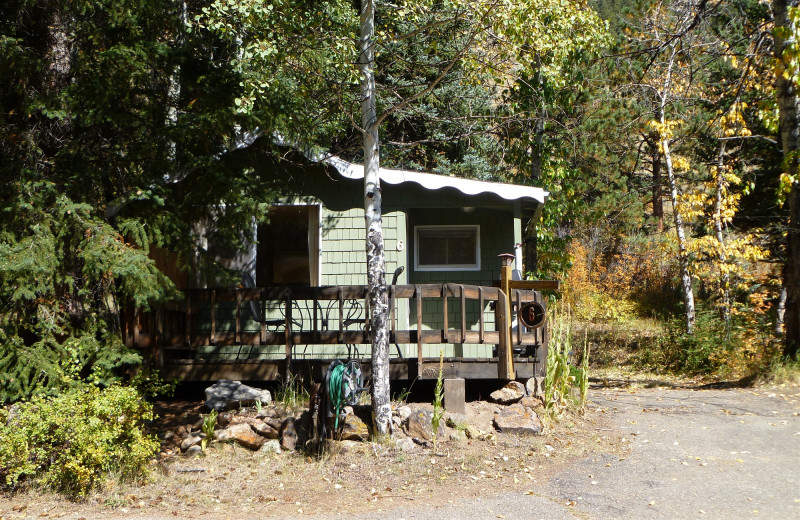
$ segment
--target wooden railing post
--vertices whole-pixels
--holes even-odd
[[[498,346],[498,378],[507,380],[511,380],[515,379],[515,373],[513,363],[513,356],[511,322],[512,307],[511,304],[511,291],[510,284],[512,276],[512,262],[514,259],[514,254],[501,254],[502,263],[501,272],[501,293],[498,303],[497,326],[500,333],[500,343]]]

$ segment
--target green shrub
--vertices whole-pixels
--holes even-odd
[[[144,474],[147,464],[160,447],[157,439],[145,433],[144,422],[153,419],[152,407],[144,401],[135,389],[116,385],[105,389],[85,385],[56,397],[37,397],[0,411],[0,489],[13,490],[25,484],[40,485],[66,494],[71,497],[83,496],[98,483],[111,474],[124,478],[135,478]]]

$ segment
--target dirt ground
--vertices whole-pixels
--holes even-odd
[[[204,456],[170,456],[155,464],[148,482],[121,485],[111,481],[81,503],[68,502],[58,496],[35,493],[0,498],[0,520],[33,518],[166,520],[170,518],[251,519],[267,517],[364,520],[395,519],[438,520],[472,518],[559,519],[800,518],[800,386],[737,388],[645,380],[634,382],[607,379],[593,385],[585,416],[567,416],[541,436],[521,437],[498,434],[487,440],[442,441],[436,451],[427,448],[405,453],[392,443],[344,443],[317,457],[300,453],[260,454],[229,444],[214,444]],[[488,431],[497,405],[477,400],[468,404],[468,421],[477,428]],[[200,412],[199,403],[184,402],[162,410],[162,427],[172,427]]]
[[[155,462],[148,481],[136,484],[121,484],[111,481],[81,502],[70,502],[57,495],[32,492],[0,499],[0,520],[31,518],[96,519],[113,517],[138,518],[238,518],[300,516],[336,513],[357,514],[395,509],[399,505],[421,504],[443,506],[460,500],[511,491],[529,492],[577,459],[601,455],[620,456],[628,447],[609,434],[604,414],[591,412],[584,416],[567,416],[555,425],[547,426],[545,435],[522,437],[498,433],[486,440],[440,441],[436,450],[420,448],[406,453],[391,443],[343,443],[333,446],[320,457],[302,453],[262,454],[231,444],[213,444],[204,455],[188,457],[177,455]],[[184,401],[158,407],[161,430],[196,421],[203,410],[201,403]],[[492,431],[491,420],[499,406],[485,401],[467,402],[467,419],[470,424],[484,431]]]

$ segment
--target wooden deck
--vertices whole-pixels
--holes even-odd
[[[367,377],[369,373],[369,313],[366,286],[293,287],[275,287],[197,290],[185,290],[183,299],[147,313],[132,308],[123,321],[123,339],[128,346],[142,350],[160,369],[165,377],[188,381],[209,381],[223,378],[249,381],[281,380],[292,374],[319,380],[332,358],[354,358],[362,361]],[[544,374],[548,324],[530,331],[521,324],[511,327],[513,313],[525,303],[536,301],[545,306],[545,301],[534,283],[528,282],[525,289],[507,288],[510,298],[501,288],[455,284],[391,285],[390,340],[392,344],[391,379],[436,378],[438,374],[438,355],[426,354],[426,345],[477,345],[472,355],[445,357],[444,376],[471,379],[512,379]],[[397,307],[408,310],[408,327],[405,317],[398,316]]]

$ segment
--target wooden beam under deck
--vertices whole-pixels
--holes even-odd
[[[162,376],[167,380],[178,379],[182,381],[215,381],[221,379],[248,381],[282,381],[285,377],[285,360],[167,360]],[[443,375],[447,378],[484,379],[497,379],[497,358],[470,359],[458,358],[445,358],[443,366]],[[409,380],[416,376],[425,380],[434,380],[438,377],[439,359],[426,358],[420,366],[416,358],[392,359],[390,363],[390,380]],[[332,359],[296,359],[292,360],[292,373],[306,379],[321,380]],[[516,378],[531,378],[536,370],[542,376],[544,367],[530,358],[515,358]],[[371,362],[369,358],[359,359],[366,380],[371,377]]]

